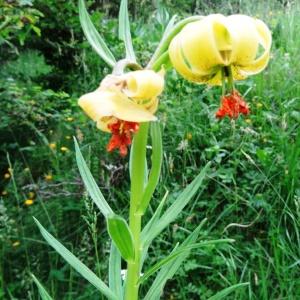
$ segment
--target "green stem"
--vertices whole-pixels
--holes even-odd
[[[127,274],[125,290],[125,300],[138,300],[139,281],[141,268],[141,244],[140,240],[141,226],[141,221],[142,215],[138,211],[143,195],[144,191],[146,164],[146,148],[148,135],[149,123],[141,123],[139,131],[134,138],[131,150],[132,151],[131,158],[131,190],[130,205],[129,226],[133,235],[135,252],[135,257],[134,261],[128,262],[127,269]]]

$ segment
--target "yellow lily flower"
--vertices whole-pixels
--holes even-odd
[[[103,79],[98,89],[93,92],[83,95],[79,100],[79,105],[91,119],[97,123],[97,127],[104,131],[113,133],[114,141],[111,140],[108,146],[108,152],[119,147],[121,155],[126,155],[127,151],[127,147],[131,142],[131,135],[138,130],[138,123],[158,120],[154,114],[156,112],[158,104],[158,96],[162,93],[164,86],[164,72],[155,73],[153,70],[140,70],[127,73],[119,76],[113,75],[109,75]]]
[[[212,85],[220,85],[223,80],[225,67],[229,68],[233,80],[241,80],[246,78],[247,76],[259,73],[267,66],[270,56],[270,51],[272,39],[271,34],[266,24],[260,20],[243,15],[233,15],[226,17],[220,14],[216,14],[205,17],[199,21],[187,24],[177,36],[172,41],[169,47],[169,55],[172,63],[176,70],[184,77],[189,80],[200,84],[205,83]]]
[[[152,114],[156,111],[158,101],[157,97],[162,93],[164,85],[163,73],[156,73],[150,70],[142,70],[140,71],[134,71],[121,76],[109,75],[102,81],[99,88],[93,92],[83,95],[79,100],[79,106],[84,110],[87,115],[97,123],[98,128],[105,131],[109,131],[107,125],[116,119],[132,122],[142,122],[155,121],[156,117]]]

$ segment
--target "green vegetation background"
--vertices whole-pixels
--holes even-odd
[[[158,239],[150,250],[149,265],[162,258],[177,241],[181,241],[189,230],[195,228],[204,217],[209,218],[202,238],[230,237],[236,240],[234,245],[195,251],[174,279],[168,283],[162,299],[206,299],[221,289],[240,282],[250,281],[250,288],[241,288],[226,298],[245,300],[300,299],[300,185],[299,180],[300,156],[300,13],[298,1],[252,1],[248,0],[208,1],[185,0],[163,1],[129,1],[133,41],[139,58],[146,62],[154,49],[171,15],[205,14],[219,12],[226,14],[241,13],[259,17],[269,25],[273,33],[272,59],[266,71],[237,85],[251,105],[251,116],[232,122],[228,119],[217,121],[214,115],[219,103],[220,89],[193,85],[183,80],[173,71],[168,73],[167,90],[162,98],[158,114],[163,127],[164,149],[163,173],[149,212],[145,219],[149,217],[167,189],[172,199],[198,173],[207,161],[212,161],[213,167],[198,195],[176,222]],[[106,197],[115,210],[125,213],[128,207],[128,161],[104,150],[109,136],[97,130],[93,123],[86,118],[77,106],[77,100],[80,95],[96,88],[103,77],[110,71],[94,52],[84,38],[78,19],[77,1],[37,0],[0,0],[0,175],[0,299],[40,299],[29,273],[34,272],[55,299],[101,299],[97,291],[79,276],[45,243],[31,217],[36,217],[56,236],[102,278],[106,278],[109,243],[103,219],[87,197],[77,170],[71,137],[75,135],[80,142],[93,174]],[[124,50],[117,36],[118,1],[89,1],[87,3],[95,25],[120,59]],[[25,204],[26,198],[35,201],[30,206]],[[147,284],[142,288],[142,294],[147,288]]]

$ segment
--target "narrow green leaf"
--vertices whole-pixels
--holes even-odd
[[[162,160],[163,149],[162,148],[162,140],[160,126],[158,122],[151,122],[150,132],[152,141],[152,159],[151,157],[152,164],[148,182],[144,191],[143,197],[141,201],[141,204],[138,210],[143,214],[144,214],[154,192],[159,180],[161,170]]]
[[[223,243],[234,242],[234,240],[230,239],[218,239],[220,240],[215,240],[205,241],[190,245],[171,252],[168,256],[157,263],[144,273],[144,275],[140,278],[139,283],[142,283],[161,268],[162,267],[168,263],[173,261],[179,256],[184,255],[189,251],[195,249],[197,249],[201,247]]]
[[[215,295],[209,298],[208,300],[218,300],[222,299],[232,292],[236,290],[236,289],[241,287],[248,286],[249,284],[249,282],[245,282],[247,283],[242,283],[236,284],[227,288],[226,288],[219,292]]]
[[[189,202],[197,192],[203,181],[209,168],[210,163],[208,163],[203,169],[197,177],[188,185],[175,201],[167,210],[156,223],[152,225],[151,230],[147,232],[143,230],[141,235],[141,239],[144,246],[147,247],[156,236],[166,227],[173,221],[174,221],[179,214]]]
[[[144,300],[155,300],[159,299],[165,285],[168,280],[172,278],[179,268],[180,266],[189,255],[190,251],[188,251],[177,257],[175,260],[168,263],[161,268],[156,278],[152,284],[145,297]],[[185,240],[182,244],[172,251],[174,252],[192,244],[196,241],[199,235],[201,229],[205,221],[204,219],[198,226]]]
[[[84,0],[79,0],[79,16],[81,25],[85,35],[87,39],[93,48],[106,63],[112,67],[115,65],[116,61],[115,57],[109,49],[105,42],[94,26],[90,18],[86,8],[85,5]]]
[[[92,199],[105,217],[114,214],[108,203],[106,201],[95,181],[82,155],[78,144],[75,138],[74,139],[76,155],[76,159],[79,170],[83,181],[88,192]]]
[[[107,221],[108,230],[109,234],[124,260],[129,261],[134,259],[134,248],[133,237],[129,227],[125,219],[120,216],[116,215],[110,215],[112,216],[108,216]]]
[[[130,25],[128,13],[128,5],[127,0],[122,0],[120,5],[119,16],[119,38],[124,41],[126,52],[126,58],[132,61],[136,62],[136,59],[135,54],[133,48],[130,30]]]
[[[144,228],[143,231],[145,236],[147,236],[149,231],[151,231],[152,226],[156,223],[160,216],[165,203],[168,196],[168,191],[167,191],[164,196],[162,200],[160,201],[159,205],[151,218]],[[143,266],[143,263],[146,258],[149,246],[150,245],[145,245],[142,250],[142,263],[141,263]]]
[[[93,285],[109,299],[114,300],[119,300],[116,295],[112,291],[101,279],[97,277],[95,273],[93,272],[76,257],[66,248],[57,240],[42,226],[37,219],[33,217],[40,230],[41,234],[50,245],[52,247],[79,273],[87,280]]]
[[[53,300],[53,298],[49,295],[47,291],[39,281],[33,274],[30,274],[38,288],[39,294],[42,300]]]
[[[109,261],[109,286],[111,290],[115,293],[118,299],[122,300],[123,298],[122,288],[121,271],[121,258],[120,254],[113,241],[112,240],[111,245]]]

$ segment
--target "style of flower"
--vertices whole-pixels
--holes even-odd
[[[251,75],[259,73],[266,67],[269,61],[271,44],[272,40],[271,33],[266,24],[260,20],[243,15],[233,15],[226,17],[220,14],[215,14],[207,16],[200,20],[187,24],[171,42],[169,48],[169,55],[174,68],[185,78],[193,82],[201,84],[218,85],[223,85],[223,96],[221,100],[221,106],[216,115],[220,118],[226,115],[231,118],[235,118],[240,114],[248,114],[249,110],[243,99],[237,93],[234,87],[234,81],[244,79]]]
[[[107,151],[112,151],[119,148],[120,155],[124,157],[127,153],[127,148],[131,143],[133,134],[138,131],[139,123],[143,122],[156,121],[155,113],[158,106],[158,96],[162,93],[164,86],[164,72],[155,73],[153,70],[140,70],[127,73],[123,75],[109,75],[103,79],[98,89],[91,93],[83,95],[79,100],[79,105],[91,119],[97,123],[97,127],[101,130],[113,134],[107,146]]]

